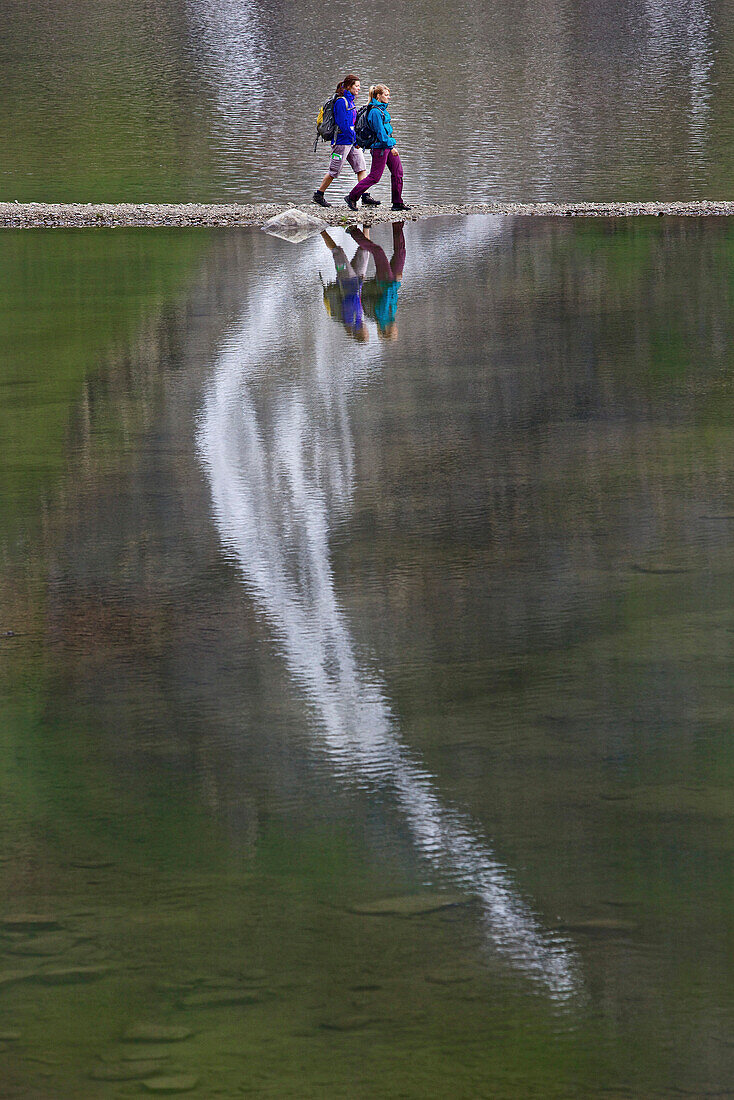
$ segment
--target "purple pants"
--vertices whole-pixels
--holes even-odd
[[[402,202],[403,171],[399,154],[393,149],[379,149],[372,151],[372,158],[371,169],[368,175],[352,189],[348,197],[356,200],[373,185],[379,182],[387,165],[391,175],[391,181],[392,203]]]
[[[393,244],[393,257],[389,263],[386,254],[381,247],[367,238],[362,230],[354,229],[350,233],[359,245],[360,250],[364,250],[365,255],[371,254],[374,259],[377,279],[385,283],[401,282],[406,260],[406,249],[404,235],[403,223],[392,222]]]

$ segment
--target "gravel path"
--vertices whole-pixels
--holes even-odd
[[[358,221],[362,224],[439,216],[475,214],[514,216],[620,217],[647,215],[699,216],[734,216],[734,201],[707,201],[695,202],[599,203],[479,203],[416,205],[406,214],[393,213],[387,205],[376,210],[361,207],[358,214],[351,213],[342,202],[325,210],[308,201],[300,204],[138,204],[128,203],[104,204],[0,203],[0,228],[63,227],[262,226],[270,217],[296,206],[332,225],[343,225]]]

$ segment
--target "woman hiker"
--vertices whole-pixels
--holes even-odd
[[[358,183],[344,199],[351,210],[356,211],[357,201],[361,196],[364,204],[364,195],[370,186],[379,182],[387,164],[391,176],[392,210],[407,210],[411,208],[402,201],[403,171],[401,162],[396,146],[388,105],[390,98],[390,90],[386,84],[377,84],[369,88],[370,101],[367,119],[376,137],[371,149],[372,159],[371,172],[364,178],[358,176]]]
[[[363,283],[369,261],[370,254],[358,240],[359,248],[350,261],[345,252],[333,239],[326,230],[320,234],[332,254],[336,271],[336,281],[324,287],[323,296],[324,304],[330,317],[341,321],[348,335],[358,342],[367,342],[370,333],[365,324],[361,296]]]
[[[362,282],[361,296],[364,312],[376,322],[378,334],[382,339],[393,340],[398,337],[398,327],[396,319],[398,296],[406,260],[406,249],[404,235],[404,222],[392,222],[393,252],[392,259],[388,262],[385,252],[381,247],[369,239],[368,230],[351,226],[347,231],[364,252],[374,257],[376,272],[373,278]]]
[[[324,207],[330,206],[325,197],[325,191],[338,176],[346,159],[356,173],[359,182],[367,176],[366,164],[363,151],[356,143],[354,125],[357,112],[354,102],[360,91],[360,80],[352,74],[348,74],[337,86],[334,104],[334,118],[336,129],[332,144],[332,154],[329,168],[320,186],[313,194],[313,201]],[[381,202],[366,194],[367,188],[363,188],[361,192],[363,206],[378,206]],[[351,208],[356,210],[356,203]]]

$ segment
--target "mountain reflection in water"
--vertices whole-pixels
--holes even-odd
[[[340,604],[330,558],[330,537],[335,527],[348,521],[354,486],[354,447],[350,426],[350,406],[364,386],[379,382],[380,343],[357,346],[351,340],[343,344],[343,360],[336,371],[326,353],[331,326],[321,325],[305,335],[291,307],[292,286],[312,279],[311,256],[263,278],[218,355],[201,418],[199,444],[210,487],[220,540],[239,567],[248,592],[269,623],[290,673],[312,712],[314,745],[328,759],[335,781],[389,798],[406,824],[415,850],[441,881],[447,879],[478,898],[490,940],[501,954],[544,986],[552,998],[561,1002],[581,992],[577,961],[569,944],[544,929],[514,884],[511,871],[499,861],[468,815],[443,802],[435,780],[403,743],[382,678],[360,660],[351,625]],[[284,343],[301,348],[307,339],[309,360],[298,374],[274,369],[272,352],[277,343],[279,361],[289,358]]]

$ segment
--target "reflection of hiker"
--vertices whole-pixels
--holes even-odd
[[[322,206],[327,207],[331,205],[325,199],[325,191],[340,173],[346,159],[357,175],[358,182],[363,181],[367,174],[365,158],[362,149],[357,146],[354,126],[356,115],[355,100],[359,93],[361,85],[359,79],[352,74],[348,74],[337,86],[333,107],[333,112],[335,128],[331,143],[332,150],[329,168],[320,187],[313,194],[313,201]],[[366,193],[367,188],[363,188],[361,192],[363,206],[378,206],[379,202]]]
[[[398,293],[402,279],[406,256],[403,222],[397,222],[392,224],[393,240],[393,256],[389,263],[383,248],[370,240],[366,233],[355,227],[348,230],[349,234],[359,244],[360,249],[374,257],[376,272],[374,277],[362,283],[362,300],[364,311],[376,321],[379,336],[385,339],[396,339],[398,335],[396,316],[398,301]]]
[[[323,297],[325,306],[330,316],[342,323],[348,335],[360,342],[366,342],[369,338],[369,332],[364,322],[363,310],[361,297],[362,285],[369,261],[369,252],[361,245],[350,262],[342,247],[338,246],[327,232],[323,231],[320,235],[331,252],[335,265],[337,278],[335,282],[324,287]]]
[[[369,88],[370,102],[366,115],[367,123],[373,135],[371,147],[372,163],[369,175],[359,179],[357,184],[344,199],[351,210],[357,210],[357,200],[374,184],[379,182],[387,165],[391,175],[392,210],[407,210],[411,208],[402,201],[403,175],[403,168],[397,149],[388,108],[390,97],[390,90],[385,84],[377,84]]]

